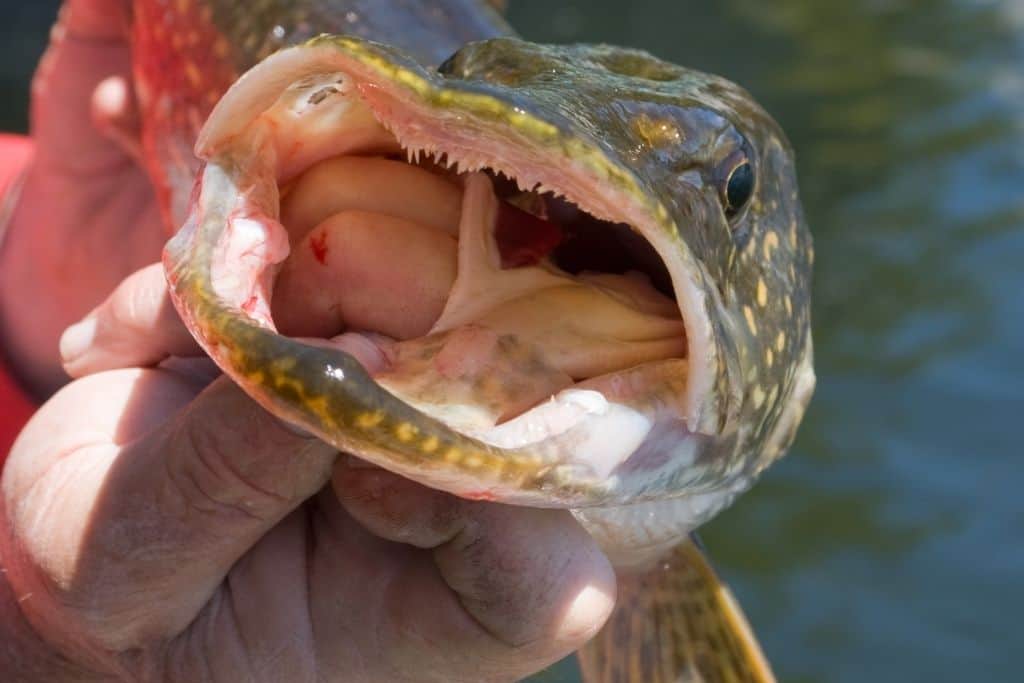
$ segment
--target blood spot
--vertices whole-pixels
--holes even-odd
[[[492,492],[486,491],[477,491],[475,492],[468,492],[463,494],[463,498],[473,501],[478,501],[493,502],[497,500],[497,498]]]
[[[535,265],[558,247],[563,239],[563,232],[557,224],[534,215],[506,202],[502,202],[499,209],[495,237],[501,256],[501,265],[503,269],[508,269]]]
[[[310,247],[314,256],[319,263],[326,265],[326,259],[328,251],[327,240],[327,234],[325,230],[318,235],[311,237],[310,242]]]

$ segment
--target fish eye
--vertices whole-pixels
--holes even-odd
[[[753,195],[755,184],[755,178],[752,163],[744,156],[732,164],[724,183],[721,188],[722,199],[726,215],[731,218],[738,214],[749,201]]]
[[[754,195],[754,188],[756,181],[754,174],[754,166],[748,156],[741,152],[730,157],[722,167],[725,172],[720,174],[719,192],[722,200],[722,206],[725,210],[725,215],[731,219],[736,216],[751,199]]]

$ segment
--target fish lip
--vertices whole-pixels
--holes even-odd
[[[472,122],[491,127],[492,132],[514,136],[526,148],[549,150],[557,144],[567,151],[554,161],[560,162],[559,176],[564,178],[571,169],[587,188],[613,189],[601,194],[569,189],[538,175],[535,185],[557,191],[598,218],[629,224],[648,240],[668,267],[687,335],[690,375],[683,404],[683,417],[692,433],[717,435],[725,421],[721,397],[715,396],[723,351],[711,320],[715,304],[710,275],[685,243],[667,208],[645,189],[633,171],[610,158],[600,147],[561,129],[535,110],[529,111],[511,97],[502,100],[500,84],[484,92],[477,86],[430,71],[398,49],[356,37],[321,35],[305,44],[279,51],[243,75],[216,106],[198,136],[195,151],[199,158],[212,162],[228,148],[235,137],[272,105],[287,86],[312,73],[345,72],[359,81],[377,116],[405,145],[417,143],[372,102],[388,96],[406,106],[417,107],[426,115],[447,116],[454,112]],[[507,171],[519,181],[526,181],[526,173],[516,173],[517,159],[480,157],[474,165]]]

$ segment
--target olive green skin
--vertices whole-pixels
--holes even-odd
[[[435,71],[398,49],[351,37],[324,36],[294,50],[310,53],[312,74],[343,64],[364,79],[395,89],[426,114],[459,115],[460,127],[489,138],[512,139],[556,164],[585,166],[595,191],[614,190],[637,207],[674,276],[696,291],[700,309],[683,313],[707,322],[702,353],[690,355],[691,369],[699,364],[710,381],[697,392],[691,427],[699,444],[695,462],[679,462],[653,475],[604,479],[541,444],[524,451],[499,449],[460,434],[408,407],[380,388],[347,355],[286,340],[217,300],[210,280],[210,246],[221,240],[232,194],[273,194],[238,148],[200,139],[199,150],[209,163],[192,225],[170,243],[165,259],[179,309],[210,355],[264,406],[340,447],[420,480],[459,493],[477,489],[505,502],[574,508],[621,505],[698,494],[714,494],[714,501],[679,520],[680,533],[709,518],[752,482],[757,473],[789,447],[813,387],[809,311],[812,248],[797,196],[793,155],[779,128],[744,90],[720,78],[668,64],[644,52],[606,46],[544,46],[504,37],[468,44]],[[731,171],[744,159],[752,163],[756,178],[751,198],[739,207],[727,207],[726,188]],[[665,377],[650,392],[680,392],[682,387]],[[266,103],[274,102],[278,93],[264,93]]]
[[[280,48],[304,42],[318,35],[327,33],[351,35],[395,45],[425,64],[438,64],[467,42],[511,33],[511,29],[490,3],[480,0],[386,0],[213,0],[202,3],[213,9],[213,21],[232,46],[235,63],[243,70]]]

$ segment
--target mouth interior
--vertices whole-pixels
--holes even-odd
[[[655,423],[668,419],[678,424],[687,377],[687,338],[668,268],[652,245],[629,225],[605,220],[562,195],[558,182],[536,180],[560,169],[537,164],[516,164],[518,175],[501,162],[504,153],[517,154],[500,135],[479,134],[474,151],[463,140],[449,147],[451,120],[433,120],[386,105],[351,80],[331,75],[298,82],[261,116],[276,149],[280,218],[292,246],[273,283],[272,323],[282,334],[364,348],[359,357],[376,382],[405,402],[467,434],[502,447],[520,447],[578,427],[583,420],[596,420],[590,436],[576,445],[608,473],[621,464],[645,441]],[[578,181],[571,195],[592,197],[598,205],[605,189],[593,184],[581,193]]]

